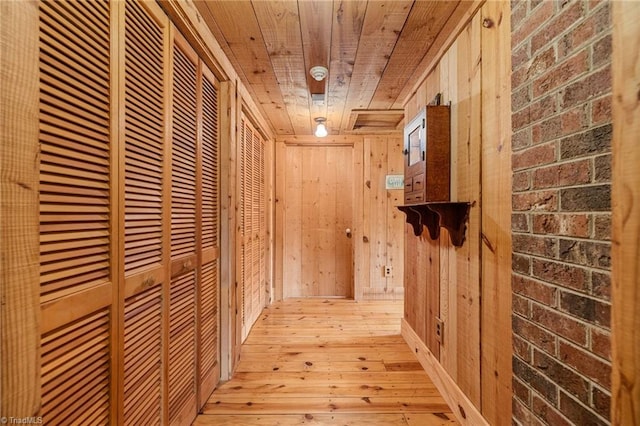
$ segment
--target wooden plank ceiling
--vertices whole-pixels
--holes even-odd
[[[282,135],[308,135],[313,133],[315,117],[326,117],[329,134],[387,131],[402,127],[403,101],[422,72],[425,64],[445,42],[447,33],[474,1],[448,0],[431,1],[423,0],[292,0],[270,1],[261,0],[195,1],[197,8],[277,134]],[[319,84],[310,76],[309,70],[317,64],[329,68],[328,78]],[[324,102],[313,103],[311,93],[323,93]],[[369,112],[364,121],[359,115]]]

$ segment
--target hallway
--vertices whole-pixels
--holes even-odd
[[[194,425],[297,425],[301,424],[330,425],[434,425],[456,424],[452,413],[400,335],[400,320],[403,308],[402,302],[376,301],[355,301],[342,299],[290,299],[283,302],[278,302],[265,309],[243,345],[241,359],[232,380],[219,386],[213,394],[196,420]]]

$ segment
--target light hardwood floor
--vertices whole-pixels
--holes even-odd
[[[428,426],[457,424],[452,413],[400,335],[400,320],[403,308],[402,302],[378,301],[357,302],[339,299],[293,299],[273,304],[262,313],[242,348],[241,359],[233,378],[216,389],[194,424],[199,425],[318,425],[397,425]]]

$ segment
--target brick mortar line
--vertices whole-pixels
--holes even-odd
[[[556,264],[559,264],[574,267],[593,273],[603,273],[610,275],[612,271],[608,270],[598,269],[590,266],[568,263],[564,261],[560,260],[537,256],[519,252],[513,252],[519,255],[526,256],[536,260],[540,260],[542,262],[547,262],[551,261]],[[532,275],[525,275],[521,273],[516,271],[512,271],[512,274],[518,276],[532,278],[545,283],[552,285],[559,286],[558,284],[554,284],[547,281],[544,281],[537,277]],[[610,300],[602,299],[602,300],[610,302]],[[571,288],[569,287],[562,287],[565,288]]]

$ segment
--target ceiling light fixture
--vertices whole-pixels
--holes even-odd
[[[326,67],[322,66],[315,66],[310,69],[310,73],[313,78],[317,81],[321,81],[326,78],[328,74],[328,70]]]
[[[314,134],[317,137],[325,137],[329,134],[325,126],[326,118],[322,117],[318,117],[314,119],[317,124]]]

